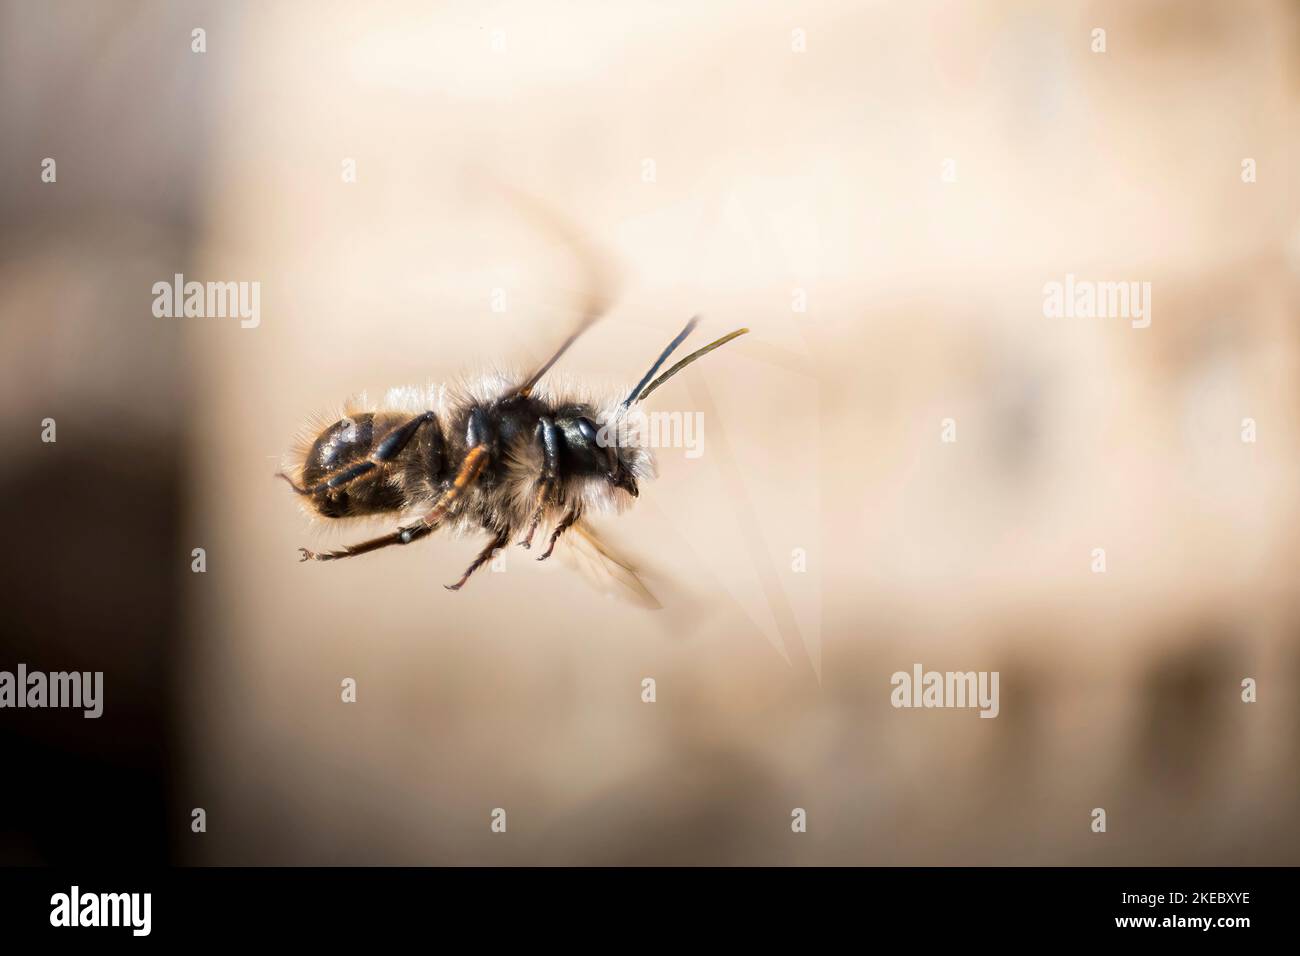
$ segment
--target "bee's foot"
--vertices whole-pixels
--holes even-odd
[[[466,581],[462,580],[454,584],[448,585],[444,585],[444,589],[455,592],[459,591]]]
[[[299,548],[300,558],[299,557],[300,563],[319,558],[318,554],[306,548],[301,547]]]

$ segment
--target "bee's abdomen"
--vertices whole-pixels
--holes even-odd
[[[312,504],[320,515],[332,518],[354,517],[402,510],[408,503],[406,491],[413,482],[436,482],[445,466],[445,447],[437,420],[430,412],[418,419],[385,413],[378,415],[367,413],[341,419],[321,432],[310,448],[302,469],[302,485],[312,489]],[[393,480],[399,473],[404,480]]]
[[[340,473],[348,466],[365,459],[369,454],[374,438],[374,415],[369,413],[342,419],[322,431],[310,448],[303,466],[302,483],[310,487],[326,482],[333,476]]]

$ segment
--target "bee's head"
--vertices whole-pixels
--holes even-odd
[[[634,498],[638,495],[638,477],[645,473],[646,452],[626,434],[620,434],[620,429],[602,424],[594,411],[588,408],[565,409],[556,417],[555,422],[563,447],[561,452],[565,473],[577,477],[603,477],[611,486],[625,491]]]

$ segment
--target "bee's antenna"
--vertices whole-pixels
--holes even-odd
[[[641,391],[671,354],[697,326],[699,319],[698,315],[691,318],[683,329],[670,343],[620,406],[625,409],[635,401]]]
[[[711,343],[695,351],[678,362],[637,395],[635,401],[643,400],[662,384],[688,365],[715,349],[740,336],[749,332],[749,328],[741,328],[725,335]],[[658,362],[646,378],[658,367]],[[667,353],[660,359],[660,363],[667,357]]]

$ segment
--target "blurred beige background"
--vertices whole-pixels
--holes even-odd
[[[122,145],[110,177],[120,198],[100,236],[56,224],[43,233],[44,259],[14,269],[20,288],[68,306],[44,326],[4,304],[7,354],[41,349],[75,323],[137,330],[138,346],[83,356],[65,389],[103,397],[148,390],[111,420],[149,419],[182,460],[177,554],[205,546],[209,572],[178,575],[176,807],[206,807],[209,833],[176,835],[176,857],[198,863],[1246,864],[1299,862],[1300,649],[1295,595],[1300,207],[1296,170],[1300,13],[1291,2],[358,4],[151,5],[80,8],[77,17],[10,11],[48,51],[103,50],[92,84],[122,117],[92,136],[94,115],[63,114],[71,138]],[[383,525],[322,536],[272,475],[302,421],[356,393],[441,381],[485,363],[535,361],[566,334],[588,277],[491,183],[509,184],[560,210],[618,265],[621,293],[610,315],[563,358],[564,373],[616,387],[634,380],[691,313],[705,317],[700,340],[743,324],[754,330],[656,393],[657,408],[705,412],[705,455],[667,448],[633,512],[600,526],[643,566],[666,609],[652,613],[604,600],[556,562],[539,565],[514,548],[503,574],[483,570],[459,595],[446,592],[479,543],[439,540],[332,565],[298,565],[297,546],[360,539]],[[919,662],[928,669],[1000,671],[1001,715],[891,709],[889,675]],[[261,282],[261,324],[151,317],[147,286],[182,270],[188,278]],[[1043,288],[1066,276],[1151,282],[1153,321],[1043,317]],[[110,262],[137,221],[173,226],[120,304],[93,289],[79,305],[53,261]],[[149,176],[161,148],[194,165],[186,182]],[[17,374],[8,384],[28,419],[43,407]],[[1242,678],[1259,680],[1259,703],[1240,703]],[[1089,832],[1092,808],[1107,808],[1109,833]],[[175,191],[189,213],[150,212]],[[342,678],[358,680],[358,703],[339,703]],[[791,808],[808,810],[808,833],[790,833]],[[494,807],[508,811],[507,835],[488,831]],[[189,53],[191,28],[206,29],[207,53]],[[657,680],[657,703],[641,703],[642,678]],[[1107,574],[1090,571],[1095,547],[1106,548]],[[1259,181],[1242,183],[1242,159],[1256,160]],[[1258,422],[1258,442],[1240,441],[1245,417]]]

